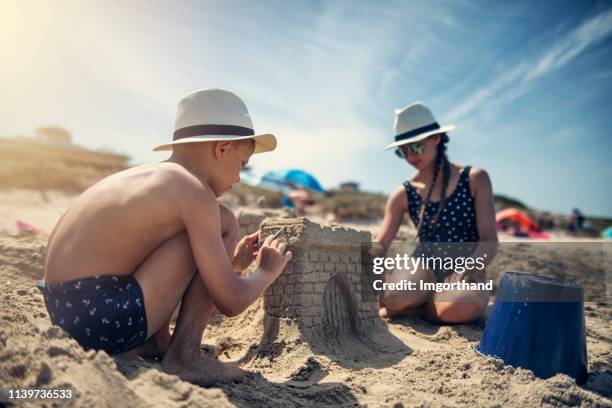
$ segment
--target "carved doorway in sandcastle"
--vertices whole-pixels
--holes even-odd
[[[334,339],[346,335],[359,335],[361,331],[361,322],[358,315],[358,307],[344,276],[342,273],[337,273],[331,277],[326,286],[322,297],[321,314],[321,328],[323,336],[330,339]]]

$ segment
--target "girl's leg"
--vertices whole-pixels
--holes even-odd
[[[391,318],[414,314],[419,314],[421,307],[431,296],[431,291],[413,290],[415,291],[391,291],[385,292],[380,302],[379,315],[382,318]],[[430,282],[435,282],[435,277],[431,271],[421,269],[406,277],[400,275],[397,280],[407,278],[416,284],[418,290],[421,281]]]
[[[443,295],[440,301],[440,294],[435,294],[432,302],[428,302],[423,306],[422,313],[423,318],[432,322],[439,323],[446,323],[453,324],[469,322],[476,319],[483,313],[486,308],[488,303],[488,297],[484,300],[482,294],[471,291],[461,291],[451,301],[447,295]]]
[[[466,291],[449,291],[437,293],[433,296],[432,301],[424,305],[422,316],[429,321],[440,323],[448,323],[452,324],[469,322],[479,317],[485,310],[488,304],[489,296],[489,292],[465,290]],[[484,271],[472,271],[465,275],[452,274],[444,281],[449,282],[457,282],[461,280],[476,283],[485,281]]]

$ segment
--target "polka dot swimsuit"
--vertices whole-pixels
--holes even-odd
[[[436,225],[431,226],[431,221],[438,209],[439,202],[429,202],[425,210],[424,217],[426,223],[421,232],[420,242],[478,242],[479,238],[476,221],[475,203],[470,191],[469,174],[470,166],[465,166],[461,172],[459,180],[455,189],[447,198]],[[406,181],[404,185],[408,200],[408,212],[415,226],[419,226],[419,211],[422,199],[410,182]]]

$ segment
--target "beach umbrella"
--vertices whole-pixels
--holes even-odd
[[[275,186],[281,190],[285,191],[297,188],[303,188],[318,192],[323,192],[325,191],[315,177],[306,171],[298,169],[284,169],[278,170],[269,171],[263,175],[261,182],[262,185],[270,186]]]
[[[248,185],[253,186],[254,186],[258,185],[261,181],[261,176],[255,173],[250,167],[246,167],[246,168],[241,169],[240,174],[241,182]]]
[[[536,222],[531,219],[526,213],[515,208],[506,208],[496,213],[496,222],[500,222],[504,220],[511,220],[518,223],[523,228],[528,231],[535,230],[539,230],[539,227]]]

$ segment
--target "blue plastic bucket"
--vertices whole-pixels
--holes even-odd
[[[584,319],[583,288],[571,282],[514,272],[506,272],[503,276],[491,311],[486,326],[476,350],[481,354],[502,359],[506,364],[531,370],[538,377],[547,378],[559,373],[564,373],[574,378],[578,384],[583,384],[587,378],[587,357]]]

